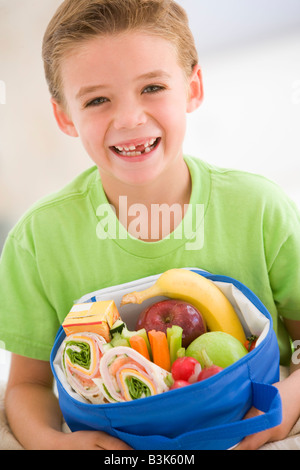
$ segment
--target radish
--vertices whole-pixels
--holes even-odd
[[[191,357],[180,357],[175,360],[172,366],[171,370],[172,376],[175,382],[181,380],[185,381],[191,384],[196,382],[201,371],[201,366],[199,362],[195,359]]]
[[[173,383],[173,384],[170,388],[170,390],[172,390],[184,387],[191,384],[190,383],[190,382],[183,380],[178,380]]]
[[[221,367],[214,364],[208,355],[205,349],[202,349],[199,353],[199,357],[203,366],[201,371],[198,377],[197,381],[201,381],[213,376],[225,369]]]
[[[215,365],[212,365],[208,367],[203,369],[202,370],[199,375],[198,377],[198,381],[201,381],[206,379],[210,377],[215,375],[225,369]]]

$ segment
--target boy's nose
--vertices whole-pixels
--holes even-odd
[[[130,101],[125,99],[124,102],[120,103],[116,110],[114,118],[114,126],[117,130],[126,129],[133,129],[137,127],[146,123],[147,117],[145,112],[142,106],[135,100]]]

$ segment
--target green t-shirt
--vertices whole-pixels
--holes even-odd
[[[215,274],[228,275],[242,282],[256,294],[271,313],[283,358],[290,354],[289,340],[280,320],[280,316],[300,321],[300,217],[297,209],[278,186],[263,177],[239,171],[218,168],[191,157],[185,157],[192,177],[192,192],[189,208],[181,223],[170,236],[155,242],[144,242],[129,235],[117,219],[106,198],[97,168],[93,167],[83,173],[62,190],[40,201],[27,212],[10,233],[4,246],[0,262],[0,339],[9,350],[18,354],[42,360],[48,360],[57,330],[75,301],[89,292],[159,273],[174,267],[197,267]],[[138,232],[138,219],[135,228]]]

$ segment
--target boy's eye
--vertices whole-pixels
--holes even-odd
[[[164,86],[158,85],[150,85],[143,89],[143,93],[157,93],[164,90],[165,88]]]
[[[110,101],[107,98],[103,97],[99,97],[92,100],[87,103],[86,103],[85,107],[89,107],[98,106],[104,103]]]

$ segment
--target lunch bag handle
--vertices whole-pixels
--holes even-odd
[[[141,449],[146,450],[178,450],[182,449],[187,450],[197,449],[208,450],[224,450],[240,442],[245,436],[262,431],[280,424],[282,419],[282,411],[280,394],[277,388],[271,385],[256,382],[252,382],[253,400],[253,406],[264,413],[255,417],[238,421],[224,425],[220,425],[209,428],[195,430],[181,435],[174,438],[168,438],[160,435],[140,436],[126,433],[115,428],[116,436],[127,443],[137,450]]]

